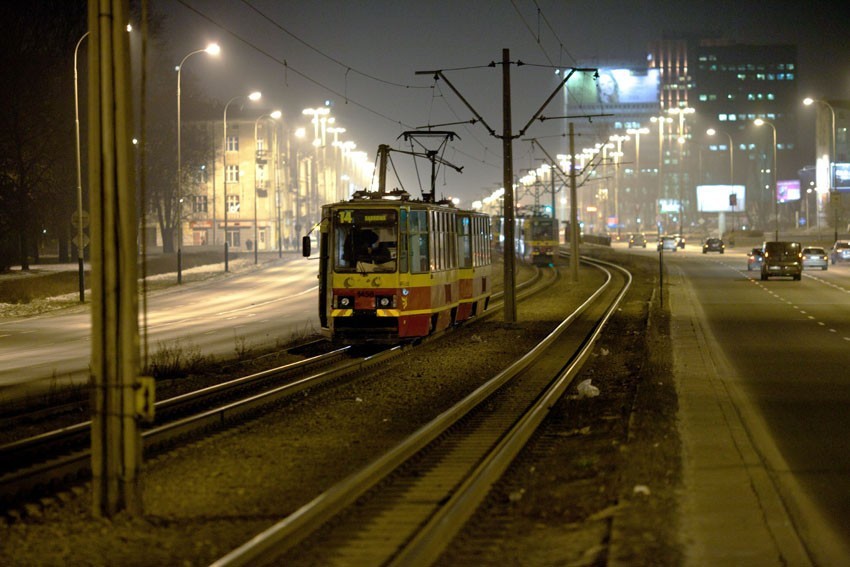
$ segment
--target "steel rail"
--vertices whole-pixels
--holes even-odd
[[[606,281],[550,334],[534,348],[509,367],[481,386],[457,404],[437,417],[371,464],[351,475],[293,513],[212,564],[217,567],[260,564],[272,561],[311,535],[314,531],[379,483],[439,438],[445,435],[447,431],[523,371],[533,362],[581,315],[611,286],[612,278],[609,271]]]

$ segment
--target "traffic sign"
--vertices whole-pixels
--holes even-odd
[[[80,245],[78,236],[74,236],[72,240],[73,244],[78,248],[83,249],[87,247],[90,241],[87,235],[83,234],[82,237],[82,245]]]
[[[80,225],[80,217],[82,220],[82,227],[84,228],[88,227],[89,223],[89,215],[87,211],[82,211],[78,214],[76,210],[72,215],[71,220],[71,224],[77,229]]]

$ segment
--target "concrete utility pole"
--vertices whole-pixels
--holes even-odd
[[[503,49],[502,55],[503,79],[503,185],[505,189],[504,198],[505,211],[504,218],[504,224],[505,242],[503,258],[504,262],[504,320],[508,323],[516,322],[515,259],[515,213],[513,175],[511,102],[510,93],[510,70],[509,49]]]
[[[571,282],[578,282],[579,252],[579,241],[580,233],[578,224],[577,201],[576,167],[575,158],[574,125],[571,121],[569,124],[569,147],[571,164],[569,179],[570,177],[570,255],[571,277]]]
[[[90,192],[91,198],[92,325],[91,370],[94,386],[91,435],[92,441],[93,510],[95,516],[112,517],[125,510],[134,515],[142,514],[139,475],[142,457],[141,435],[138,427],[136,398],[139,388],[139,352],[137,276],[136,213],[133,152],[131,143],[133,123],[129,39],[126,29],[129,13],[127,0],[90,0],[88,11],[89,43],[88,59],[89,79],[88,83]]]
[[[510,68],[509,49],[503,49],[502,55],[503,77],[503,132],[501,136],[503,144],[504,221],[504,320],[508,323],[516,322],[516,311],[514,227],[515,212],[514,201],[512,142],[514,138],[522,136],[536,119],[542,119],[541,113],[565,84],[575,71],[597,71],[593,69],[571,69],[569,73],[565,73],[563,79],[542,105],[534,114],[516,136],[512,134],[510,87]],[[440,70],[435,71],[417,71],[416,74],[431,74],[436,79],[442,79],[486,128],[492,136],[499,137],[494,130],[471,106]]]

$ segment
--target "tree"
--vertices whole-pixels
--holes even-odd
[[[71,139],[73,121],[71,57],[76,40],[84,33],[85,5],[60,0],[46,1],[31,4],[3,3],[0,7],[0,64],[4,70],[4,79],[0,84],[0,240],[0,253],[13,253],[23,269],[29,269],[29,255],[38,256],[38,241],[46,228],[50,234],[61,237],[63,216],[70,223],[73,181],[69,174],[73,157]],[[7,257],[0,265],[9,265],[13,260]]]

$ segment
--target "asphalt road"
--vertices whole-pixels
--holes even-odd
[[[196,347],[204,355],[233,356],[237,348],[253,348],[287,341],[294,337],[318,331],[316,292],[317,260],[298,258],[262,269],[155,292],[148,297],[147,316],[140,315],[141,328],[146,330],[149,352],[154,353],[162,343],[173,345],[179,343],[187,349]],[[4,395],[13,396],[19,392],[48,387],[54,382],[87,381],[91,347],[89,306],[34,317],[0,320],[0,387],[5,388]]]
[[[850,548],[850,473],[850,369],[850,264],[831,265],[827,271],[805,270],[801,282],[781,277],[762,282],[757,271],[748,272],[745,252],[728,251],[724,254],[702,254],[698,247],[663,255],[669,271],[685,277],[699,303],[700,310],[731,374],[724,379],[738,389],[744,398],[740,412],[753,414],[749,422],[763,424],[763,432],[750,431],[760,452],[781,487],[783,497],[807,546],[811,549],[828,546]],[[655,250],[632,249],[632,253],[659,255]]]

